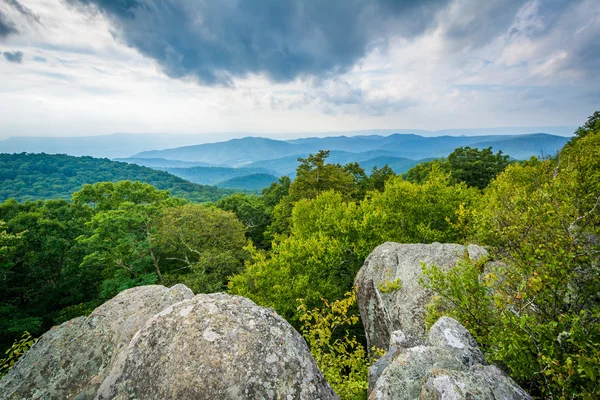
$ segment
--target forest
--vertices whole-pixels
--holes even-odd
[[[192,183],[168,173],[137,165],[85,156],[79,157],[60,155],[19,153],[21,154],[0,154],[0,202],[11,198],[20,201],[54,199],[70,199],[72,193],[78,190],[85,184],[101,182],[116,182],[126,180],[146,182],[161,190],[167,190],[175,196],[184,198],[190,201],[199,202],[215,201],[236,191]]]
[[[499,366],[536,398],[598,398],[600,394],[600,275],[600,112],[595,112],[556,156],[519,162],[489,148],[460,147],[446,157],[419,164],[400,176],[386,166],[366,172],[356,163],[343,165],[327,163],[329,151],[321,151],[300,159],[294,180],[284,176],[256,195],[236,193],[223,197],[172,181],[164,181],[160,171],[155,181],[139,182],[135,175],[118,181],[98,164],[97,182],[85,185],[65,198],[65,191],[76,186],[79,171],[73,171],[73,184],[44,179],[45,188],[25,193],[23,187],[32,185],[23,178],[21,189],[9,189],[7,177],[2,176],[2,195],[21,194],[0,204],[0,349],[10,349],[14,342],[27,344],[53,326],[89,312],[124,289],[140,285],[184,283],[196,293],[227,292],[251,298],[256,304],[274,309],[304,335],[326,377],[343,399],[366,399],[368,356],[353,296],[353,279],[371,250],[388,240],[401,243],[476,243],[489,248],[494,268],[462,262],[447,274],[434,267],[424,268],[424,286],[436,293],[427,309],[427,320],[432,323],[441,315],[453,316],[473,334],[489,361]],[[44,190],[51,190],[58,199],[30,201]],[[22,170],[33,176],[37,167],[22,165]],[[1,368],[9,368],[11,352]]]

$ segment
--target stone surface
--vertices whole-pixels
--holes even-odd
[[[94,393],[110,369],[120,353],[128,344],[137,331],[152,317],[158,312],[171,305],[193,296],[192,292],[184,285],[177,285],[170,289],[162,286],[152,285],[126,290],[97,308],[86,318],[82,317],[71,320],[51,329],[27,352],[0,382],[0,399],[60,399],[89,398],[90,393]]]
[[[392,361],[386,360],[387,366],[380,375],[370,392],[369,400],[422,400],[445,399],[449,400],[476,399],[502,399],[506,400],[531,399],[515,382],[496,367],[487,365],[482,354],[473,338],[463,326],[452,318],[442,317],[432,327],[426,340],[427,344],[401,350],[392,357]]]
[[[474,245],[464,246],[456,244],[401,244],[389,242],[377,247],[369,256],[356,277],[355,283],[358,288],[357,296],[361,317],[365,328],[369,350],[374,346],[386,350],[388,346],[391,333],[399,329],[406,335],[417,340],[425,338],[424,307],[432,295],[420,286],[419,280],[422,276],[422,262],[428,265],[436,265],[444,270],[450,269],[463,257],[467,256],[474,262],[487,255],[487,251],[482,247]],[[401,289],[389,290],[394,282],[400,282]]]
[[[170,289],[160,286],[143,286],[125,291],[96,309],[89,317],[76,318],[48,331],[0,382],[0,399],[74,399],[78,400],[97,399],[305,399],[338,399],[318,368],[303,338],[284,320],[272,310],[256,306],[253,302],[245,298],[223,294],[197,295],[181,284]]]
[[[337,398],[316,365],[304,340],[290,325],[272,310],[256,306],[253,302],[245,298],[223,294],[200,295],[167,308],[151,319],[135,336],[126,350],[124,360],[115,367],[98,392],[97,399],[306,399],[333,399]]]

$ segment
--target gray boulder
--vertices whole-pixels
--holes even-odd
[[[115,366],[99,390],[96,399],[164,399],[168,398],[187,399],[336,399],[337,397],[318,368],[303,338],[282,318],[270,309],[259,307],[246,298],[221,294],[202,294],[167,308],[152,318],[137,333],[126,350],[123,361]]]
[[[157,313],[171,305],[192,297],[193,293],[183,285],[177,285],[169,289],[162,286],[153,285],[133,288],[122,292],[93,311],[87,318],[81,317],[66,322],[44,334],[36,344],[26,353],[0,382],[0,399],[58,399],[90,398],[104,379],[104,375],[109,372],[118,356],[129,343],[138,330],[152,317]]]
[[[377,380],[369,395],[369,400],[417,400],[450,399],[454,400],[471,399],[503,399],[507,400],[530,399],[532,398],[510,378],[497,368],[487,364],[474,339],[462,325],[452,318],[442,317],[432,327],[426,340],[426,344],[400,350],[392,358]]]
[[[401,244],[388,242],[377,247],[365,261],[355,280],[355,284],[358,288],[357,297],[361,318],[365,328],[369,350],[373,347],[387,349],[391,333],[398,330],[414,340],[424,339],[426,333],[424,320],[425,306],[432,295],[418,283],[422,275],[422,262],[428,265],[435,265],[445,270],[452,268],[458,261],[466,256],[475,261],[487,256],[487,252],[484,248],[474,245],[464,246],[456,244]]]
[[[338,399],[314,361],[304,339],[284,320],[272,310],[257,306],[246,298],[223,294],[197,295],[181,284],[170,289],[160,286],[146,286],[127,290],[98,308],[87,318],[77,318],[48,331],[0,382],[0,399],[182,399]]]

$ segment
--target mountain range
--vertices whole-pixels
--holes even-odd
[[[47,137],[17,136],[0,139],[0,153],[35,153],[64,154],[76,156],[84,155],[103,158],[117,158],[130,157],[135,154],[145,151],[169,149],[178,147],[226,141],[231,139],[252,136],[260,136],[255,133],[245,132],[214,132],[198,134],[149,133],[116,133],[108,135],[69,137]],[[542,132],[562,136],[570,136],[576,128],[563,126],[552,126],[550,127],[515,127],[464,129],[449,129],[433,131],[414,129],[378,129],[338,132],[272,133],[268,134],[269,138],[283,140],[312,137],[320,137],[387,136],[395,133],[404,134],[416,134],[424,137],[453,136],[519,135],[535,132]]]
[[[259,190],[284,175],[294,178],[299,158],[304,158],[321,150],[330,150],[328,162],[343,164],[358,162],[368,173],[375,167],[390,166],[397,174],[402,173],[422,161],[446,156],[459,147],[467,146],[481,148],[491,147],[495,151],[502,151],[514,159],[527,159],[534,155],[540,157],[556,154],[570,138],[544,133],[534,133],[522,135],[425,136],[412,133],[395,133],[387,136],[378,134],[343,136],[309,137],[287,140],[279,140],[261,137],[243,137],[220,142],[178,146],[200,140],[199,135],[151,135],[117,134],[104,137],[70,138],[68,143],[58,138],[45,138],[37,142],[31,138],[13,138],[0,142],[0,152],[15,152],[19,143],[35,144],[34,152],[64,153],[107,152],[120,155],[113,160],[163,171],[197,184],[240,189]],[[121,147],[116,152],[113,140],[121,140]],[[166,139],[174,147],[163,149],[159,147],[167,145]],[[134,154],[135,149],[143,149]]]

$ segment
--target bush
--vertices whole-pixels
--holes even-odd
[[[0,359],[0,378],[4,376],[12,367],[33,345],[38,339],[31,336],[29,332],[25,331],[20,339],[16,340],[14,343],[5,353],[7,357],[3,359]]]
[[[359,322],[359,316],[349,313],[356,300],[356,291],[346,293],[344,298],[330,303],[323,299],[324,306],[320,309],[316,308],[309,310],[304,301],[299,299],[298,309],[302,326],[301,330],[321,371],[334,390],[342,400],[366,399],[368,387],[368,369],[374,360],[369,359],[366,350],[358,341],[356,337],[349,334],[348,328]]]

